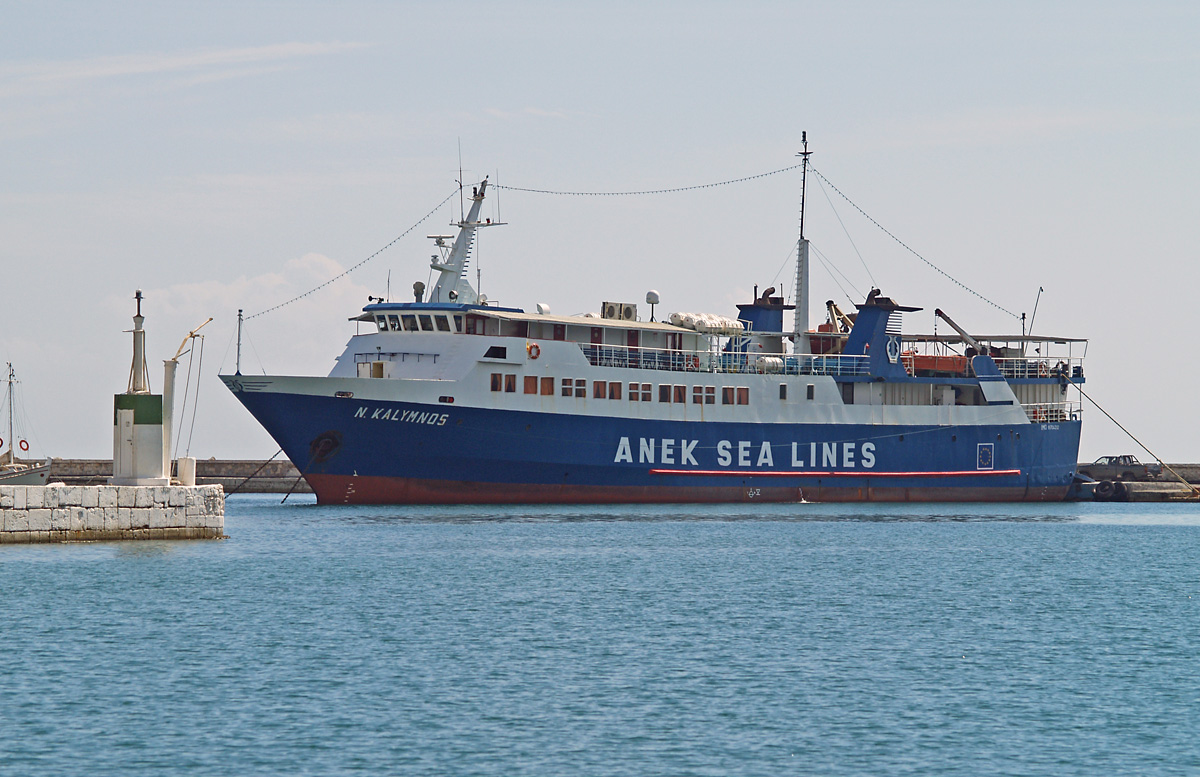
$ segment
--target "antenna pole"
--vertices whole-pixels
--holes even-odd
[[[8,385],[8,430],[9,450],[8,463],[15,463],[16,440],[14,438],[13,404],[14,400],[13,394],[14,390],[15,374],[11,362],[8,365],[8,375],[7,379]]]
[[[242,336],[243,314],[243,310],[239,308],[238,313],[237,344],[235,374],[240,375],[240,366],[241,346]]]
[[[802,159],[802,183],[799,234],[797,249],[797,260],[794,323],[794,353],[807,354],[811,353],[811,344],[807,333],[809,321],[809,244],[804,234],[806,186],[807,170],[810,152],[808,151],[807,134],[805,130],[802,134],[803,151],[798,154]]]

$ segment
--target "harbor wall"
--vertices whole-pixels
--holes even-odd
[[[300,473],[288,459],[276,460],[265,463],[261,460],[225,460],[209,459],[196,461],[196,485],[221,485],[226,493],[263,493],[313,493],[308,483],[300,479]],[[113,473],[112,459],[52,459],[49,477],[50,482],[63,482],[69,485],[104,485]]]
[[[0,544],[69,542],[76,541],[155,539],[210,539],[224,537],[224,494],[221,486],[86,486],[64,485],[30,486],[0,486]]]

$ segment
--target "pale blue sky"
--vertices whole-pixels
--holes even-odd
[[[0,355],[19,370],[37,454],[103,458],[111,454],[111,394],[126,387],[132,289],[144,288],[153,381],[186,332],[211,314],[194,456],[267,457],[276,447],[214,378],[220,364],[231,370],[235,310],[259,311],[316,285],[377,251],[453,190],[460,144],[469,179],[489,174],[510,185],[583,190],[645,189],[718,181],[788,166],[808,130],[815,166],[907,244],[1009,310],[1031,312],[1039,284],[1044,287],[1037,330],[1089,338],[1088,391],[1167,459],[1200,460],[1190,390],[1200,370],[1179,348],[1195,328],[1200,45],[1200,7],[1187,3],[213,3],[0,3],[0,223],[4,327]],[[505,304],[569,313],[595,310],[602,299],[641,301],[648,287],[661,292],[664,309],[731,313],[755,284],[790,283],[790,267],[776,277],[796,238],[799,176],[789,174],[711,190],[641,198],[559,198],[502,191],[499,212],[511,225],[486,232],[479,243],[484,292]],[[345,321],[391,278],[394,298],[428,277],[426,233],[445,231],[447,208],[361,269],[312,298],[251,322],[243,371],[324,374],[354,328]],[[937,306],[977,333],[1019,329],[1019,324],[931,272],[839,202],[838,211],[884,293],[927,310],[908,319],[909,330],[928,330]],[[809,237],[865,294],[868,278],[820,189],[812,187]],[[1095,411],[1087,413],[1081,458],[1140,450]],[[845,297],[819,264],[813,271],[814,325],[823,299]]]

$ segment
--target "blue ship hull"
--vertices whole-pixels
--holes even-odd
[[[757,423],[650,420],[429,405],[247,390],[235,394],[295,463],[322,503],[574,503],[812,501],[1054,501],[1065,498],[1075,473],[1081,423],[929,426]]]

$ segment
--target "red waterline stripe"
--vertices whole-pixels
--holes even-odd
[[[979,476],[1009,476],[1022,474],[1020,469],[1007,470],[952,471],[928,472],[835,471],[752,471],[650,469],[648,474],[657,475],[731,476],[740,477],[827,477],[831,478],[844,477],[865,477],[888,478],[923,477],[941,478]]]

